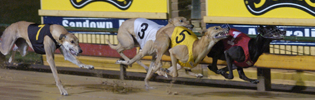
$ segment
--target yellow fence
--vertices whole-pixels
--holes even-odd
[[[80,43],[85,43],[100,44],[109,44],[105,41],[108,39],[112,44],[118,44],[117,35],[113,35],[99,34],[86,34],[74,33],[76,37],[78,37]]]

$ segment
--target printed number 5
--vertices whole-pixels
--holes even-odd
[[[138,37],[139,35],[140,39],[143,39],[145,34],[146,29],[147,31],[148,25],[147,23],[142,23],[141,26],[141,32],[138,32]],[[144,29],[143,27],[144,25]]]
[[[180,40],[178,40],[178,36],[176,38],[176,43],[180,43],[185,39],[185,35],[184,32],[186,32],[190,35],[192,34],[188,32],[190,31],[184,30],[178,35],[183,35],[181,36],[184,37]]]
[[[40,28],[37,33],[36,36],[36,40],[38,40],[38,37],[41,30],[45,25],[38,25],[39,28],[40,26]]]

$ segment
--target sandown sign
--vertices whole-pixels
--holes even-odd
[[[41,0],[41,10],[49,10],[68,11],[100,11],[119,12],[146,12],[163,13],[167,13],[167,5],[168,0]]]
[[[91,18],[73,17],[66,17],[48,16],[44,16],[43,19],[43,23],[46,24],[57,24],[61,25],[65,27],[70,27],[87,28],[116,28],[118,29],[123,22],[128,19],[112,18]],[[169,22],[165,19],[166,20],[156,19],[150,19],[153,21],[159,24],[160,25],[165,25]]]
[[[207,0],[207,16],[216,16],[237,17],[246,17],[265,18],[314,18],[315,16],[315,0]]]

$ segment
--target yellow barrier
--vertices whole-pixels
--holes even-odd
[[[94,17],[111,18],[135,18],[144,17],[150,19],[167,19],[167,13],[147,12],[112,12],[94,11],[70,11],[52,10],[39,10],[38,12],[40,16],[66,16],[70,17],[74,16],[79,17]]]

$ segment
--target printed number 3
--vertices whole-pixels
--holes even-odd
[[[36,36],[36,40],[38,40],[38,37],[41,30],[45,25],[38,25],[39,28],[40,26],[40,28],[37,33]]]
[[[184,38],[185,40],[185,36],[184,32],[186,32],[190,35],[192,34],[188,31],[186,30],[183,30],[179,35],[182,35],[183,38],[180,40],[178,40],[178,36],[176,38],[176,43],[180,43],[183,42]]]
[[[146,29],[147,31],[148,25],[147,23],[142,23],[141,26],[141,32],[138,32],[138,37],[139,35],[140,39],[143,39],[145,34]],[[143,28],[143,26],[144,26],[144,27]]]

